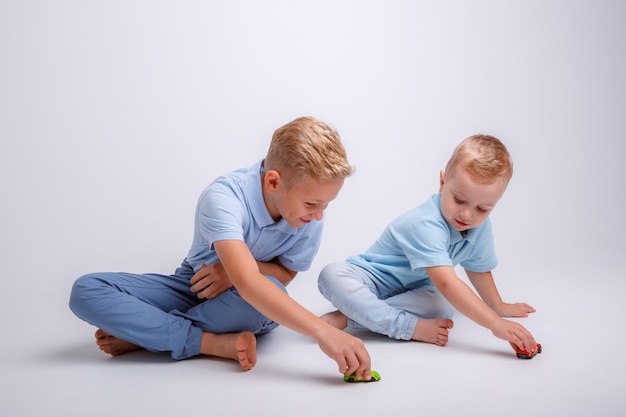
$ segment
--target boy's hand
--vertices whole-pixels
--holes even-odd
[[[198,298],[208,299],[216,297],[234,286],[228,277],[220,261],[208,266],[203,263],[201,269],[194,275],[190,281],[192,285],[190,288],[192,292],[197,293]]]
[[[491,329],[492,333],[497,337],[506,340],[513,345],[529,352],[533,352],[537,349],[537,345],[531,333],[524,327],[520,324],[512,321],[500,318],[497,321]]]
[[[320,349],[337,363],[340,374],[347,375],[355,374],[358,379],[363,378],[367,380],[371,379],[371,360],[363,342],[359,339],[341,330],[328,325],[328,332],[320,339],[319,343]]]
[[[506,303],[502,303],[498,308],[496,312],[503,317],[528,317],[529,313],[534,313],[536,310],[531,306],[525,303],[516,303],[512,304]]]

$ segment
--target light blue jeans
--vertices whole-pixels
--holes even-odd
[[[150,351],[170,352],[173,359],[185,359],[199,354],[202,330],[217,333],[230,333],[248,330],[258,335],[273,329],[279,325],[263,315],[242,299],[236,289],[232,288],[213,299],[200,299],[190,291],[190,280],[195,271],[185,260],[173,275],[116,273],[107,272],[87,274],[77,279],[72,288],[69,305],[71,310],[81,319],[119,338],[138,345]],[[266,276],[285,292],[287,288],[274,277]]]
[[[323,296],[348,318],[348,328],[365,329],[399,340],[410,340],[419,319],[446,318],[452,318],[455,310],[452,306],[441,294],[431,282],[415,289],[409,290],[390,286],[363,268],[348,262],[338,262],[327,265],[319,274],[318,287]]]

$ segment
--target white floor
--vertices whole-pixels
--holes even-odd
[[[2,395],[0,414],[4,416],[36,416],[50,414],[69,416],[151,415],[159,416],[200,414],[238,416],[250,413],[275,416],[361,415],[365,416],[400,415],[452,416],[467,413],[486,416],[618,416],[626,410],[623,380],[626,370],[623,348],[623,330],[621,301],[626,285],[615,278],[613,285],[601,291],[591,291],[587,285],[591,271],[579,268],[565,268],[557,275],[550,276],[553,270],[533,279],[527,289],[514,273],[500,291],[504,293],[514,292],[537,307],[537,313],[523,321],[544,347],[543,353],[530,360],[517,360],[507,344],[463,317],[457,317],[450,343],[444,348],[426,344],[394,341],[373,334],[361,333],[373,359],[374,368],[382,374],[381,382],[366,384],[345,384],[331,362],[313,341],[282,327],[259,339],[258,365],[250,372],[242,372],[234,362],[215,359],[196,359],[174,362],[166,355],[138,352],[111,359],[97,349],[92,338],[93,329],[72,316],[61,299],[44,301],[45,313],[42,320],[35,311],[24,314],[17,309],[18,299],[13,305],[15,314],[23,317],[9,331],[11,337],[4,340],[0,361],[2,372]],[[292,288],[292,295],[319,315],[329,308],[325,301],[313,291],[313,275],[305,275]],[[596,272],[617,276],[616,271],[605,270]],[[33,326],[23,326],[32,319]],[[546,281],[537,288],[540,278]],[[563,289],[563,280],[570,283]]]

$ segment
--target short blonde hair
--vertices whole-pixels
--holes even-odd
[[[483,182],[490,182],[500,178],[504,179],[508,183],[512,177],[513,171],[513,164],[512,159],[505,145],[498,139],[489,135],[477,134],[464,139],[455,149],[451,157],[446,166],[446,174],[449,175],[453,173],[456,168],[461,168],[471,175],[475,180]]]
[[[323,122],[313,117],[300,117],[277,129],[274,133],[265,160],[265,169],[279,172],[289,187],[305,179],[312,179],[318,181],[349,177],[355,169],[347,162],[347,155],[338,133]]]

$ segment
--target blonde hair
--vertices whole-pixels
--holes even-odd
[[[348,163],[346,152],[341,142],[339,134],[321,121],[313,117],[300,117],[277,129],[274,133],[265,160],[265,169],[278,171],[285,180],[289,187],[304,179],[312,179],[318,181],[333,179],[344,178],[352,174],[355,169]]]
[[[513,172],[513,164],[512,159],[505,145],[498,139],[490,135],[476,134],[465,139],[456,147],[445,169],[447,175],[452,174],[457,167],[463,169],[468,173],[476,180],[484,182],[490,182],[500,178],[504,179],[508,183],[512,176]]]

